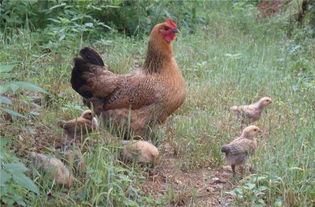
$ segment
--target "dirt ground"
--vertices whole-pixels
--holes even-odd
[[[232,176],[232,172],[229,166],[224,166],[217,169],[205,168],[197,169],[194,171],[187,172],[176,165],[178,158],[173,153],[171,148],[168,144],[164,144],[164,146],[161,150],[161,154],[160,161],[152,171],[147,174],[147,178],[143,186],[143,190],[149,195],[156,199],[162,196],[169,194],[171,188],[173,190],[170,202],[172,206],[214,206],[218,207],[223,206],[229,206],[233,199],[228,195],[224,193],[230,190],[235,187],[235,186],[231,180]]]

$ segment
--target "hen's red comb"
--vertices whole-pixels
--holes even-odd
[[[172,27],[175,28],[177,28],[177,26],[175,22],[171,19],[167,19],[166,22],[167,23]]]

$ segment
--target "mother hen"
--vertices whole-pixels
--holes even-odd
[[[124,134],[128,137],[135,135],[144,137],[157,123],[163,123],[175,110],[181,106],[184,101],[186,93],[185,84],[182,74],[178,67],[173,54],[172,42],[176,37],[178,30],[177,26],[173,20],[166,20],[165,22],[155,25],[150,34],[146,58],[142,69],[126,74],[116,74],[108,70],[100,56],[97,52],[90,48],[85,48],[80,51],[80,57],[74,59],[74,66],[71,79],[72,88],[84,98],[84,102],[91,107],[97,115],[101,115],[105,124],[124,130]]]

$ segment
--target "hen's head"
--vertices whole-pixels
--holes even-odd
[[[243,130],[242,135],[242,137],[247,138],[254,138],[259,132],[263,132],[256,126],[252,125],[247,127]]]
[[[167,43],[169,43],[175,39],[176,37],[176,33],[180,32],[179,31],[176,24],[173,20],[169,19],[164,22],[156,25],[155,25],[151,33],[150,38],[156,40],[161,40]]]

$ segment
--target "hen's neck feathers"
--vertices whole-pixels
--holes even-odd
[[[163,40],[160,35],[153,31],[150,36],[150,40],[149,40],[147,53],[146,58],[144,64],[144,70],[151,74],[154,73],[161,73],[164,68],[165,70],[165,63],[172,63],[173,53],[173,51],[171,43],[168,43]]]

